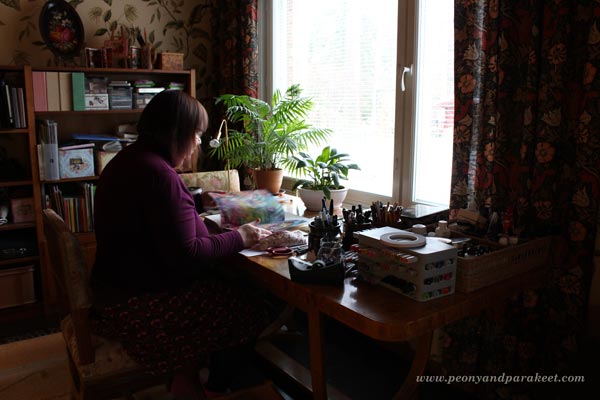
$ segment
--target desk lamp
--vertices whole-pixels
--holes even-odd
[[[225,125],[225,144],[228,149],[229,144],[228,141],[228,129],[226,119],[223,119],[219,127],[216,137],[212,138],[209,143],[209,146],[213,148],[218,148],[223,143],[220,139],[222,134],[222,129]],[[226,161],[227,181],[227,191],[229,192],[231,187],[230,182],[230,164],[229,159]]]

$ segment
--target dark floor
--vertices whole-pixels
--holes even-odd
[[[328,384],[332,385],[349,398],[356,400],[381,400],[391,399],[399,388],[408,370],[409,362],[401,349],[392,350],[387,346],[372,340],[330,319],[326,319],[324,324],[325,338],[325,366]],[[272,343],[281,350],[308,368],[309,364],[309,353],[306,339],[306,322],[301,315],[296,315],[295,321],[298,325],[296,331],[301,334],[300,340],[291,340],[287,338],[281,340],[273,339]],[[449,385],[427,384],[422,386],[419,398],[423,400],[434,399],[473,399],[467,394]],[[310,399],[309,395],[288,380],[265,367],[275,383],[289,395],[291,399],[299,400]]]
[[[407,348],[394,348],[374,341],[330,319],[325,319],[324,327],[325,337],[325,366],[328,382],[349,398],[355,400],[384,400],[391,399],[403,380],[410,363],[410,354],[399,350],[411,350]],[[576,367],[574,373],[586,376],[586,384],[546,387],[552,394],[551,398],[562,399],[585,398],[590,389],[595,390],[594,383],[600,381],[600,368],[596,368],[600,356],[600,342],[583,340],[583,349],[573,362]],[[39,336],[59,331],[58,318],[51,318],[0,325],[0,344]],[[268,378],[274,382],[287,400],[302,400],[310,398],[309,394],[288,378],[274,370],[270,365],[262,360],[255,360],[254,364],[250,365],[242,380]],[[297,313],[294,318],[295,324],[295,339],[275,340],[271,341],[278,348],[306,367],[310,365],[304,313]],[[423,384],[418,398],[422,400],[457,399],[472,400],[476,398],[462,391],[454,385],[436,384]]]
[[[53,317],[41,318],[0,324],[0,345],[13,342],[46,335],[60,331],[60,319],[57,316]]]

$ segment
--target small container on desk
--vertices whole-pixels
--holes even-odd
[[[319,249],[317,253],[317,259],[321,260],[327,265],[331,265],[335,264],[340,263],[344,264],[344,252],[341,241],[339,239],[332,241],[327,237],[321,238]]]
[[[338,222],[334,225],[329,224],[321,222],[313,221],[309,224],[308,248],[313,251],[317,254],[321,244],[321,240],[325,238],[327,241],[334,242],[340,239],[341,235],[341,224],[342,223]]]
[[[354,232],[357,232],[373,228],[372,223],[352,223],[344,222],[343,239],[343,249],[347,251],[349,250],[352,244],[358,244],[358,239],[354,237]]]
[[[534,269],[542,267],[548,262],[552,241],[550,236],[531,239],[515,245],[503,247],[495,242],[462,234],[453,231],[451,236],[466,236],[472,238],[468,245],[474,252],[464,249],[458,253],[458,258],[456,290],[464,293],[468,293]],[[477,252],[481,249],[485,250]]]

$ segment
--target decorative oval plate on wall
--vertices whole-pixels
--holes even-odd
[[[57,57],[64,58],[71,58],[79,54],[84,43],[84,30],[82,22],[77,12],[70,4],[63,0],[49,0],[45,4],[40,13],[39,20],[39,27],[42,38],[47,46]]]

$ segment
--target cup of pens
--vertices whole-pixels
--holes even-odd
[[[321,246],[321,243],[330,242],[335,242],[339,240],[341,236],[341,223],[336,220],[335,223],[325,221],[318,219],[309,223],[309,233],[308,242],[309,250],[312,250],[317,255]]]

